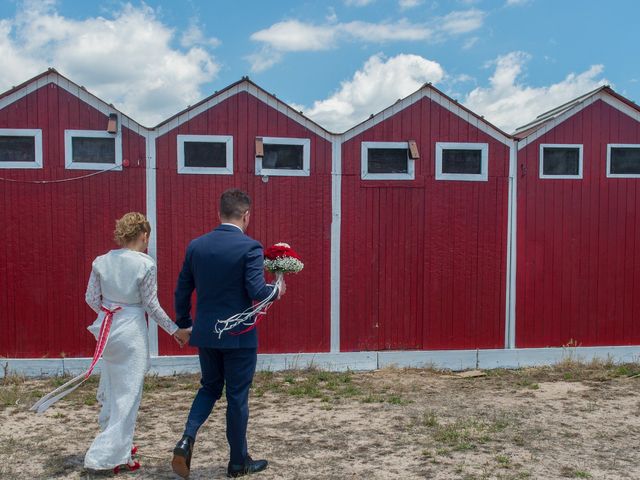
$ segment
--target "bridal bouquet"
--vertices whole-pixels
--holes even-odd
[[[265,269],[276,276],[275,288],[271,294],[265,299],[242,312],[232,316],[225,320],[217,320],[215,327],[215,331],[220,339],[224,332],[232,330],[243,324],[246,328],[239,332],[231,332],[232,335],[239,335],[249,331],[256,327],[261,317],[265,314],[274,301],[283,283],[283,274],[298,273],[305,267],[299,255],[286,243],[277,243],[264,251],[264,265]]]
[[[264,265],[266,270],[280,276],[283,274],[294,273],[299,273],[304,267],[304,265],[296,252],[286,243],[278,243],[266,249],[264,254],[265,256]]]

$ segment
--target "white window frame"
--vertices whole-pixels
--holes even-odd
[[[120,133],[113,134],[106,131],[96,130],[65,130],[64,134],[65,154],[65,169],[96,170],[111,170],[118,171],[122,170],[122,138]],[[72,138],[111,138],[115,140],[115,163],[99,163],[77,162],[73,162],[73,147]]]
[[[611,173],[611,148],[635,148],[640,149],[640,144],[607,144],[607,155],[606,176],[609,178],[640,178],[640,174],[615,174]]]
[[[179,174],[198,174],[221,175],[233,175],[233,136],[229,135],[177,135],[177,170]],[[184,144],[188,142],[226,143],[226,167],[195,167],[185,166]]]
[[[539,149],[539,179],[583,179],[583,144],[540,144]],[[544,148],[576,148],[579,150],[579,154],[578,175],[547,175],[543,174]]]
[[[255,156],[255,174],[261,176],[310,176],[310,139],[308,138],[265,137],[257,137],[262,139],[263,146],[268,144],[277,145],[303,145],[303,170],[289,169],[277,169],[263,168],[262,166],[263,156]]]
[[[488,168],[489,148],[487,143],[453,142],[436,142],[435,163],[435,180],[442,180],[465,181],[488,181]],[[479,174],[459,173],[443,173],[443,154],[444,150],[481,150],[481,171]]]
[[[366,180],[415,180],[415,160],[410,157],[409,152],[409,146],[408,142],[389,142],[363,141],[361,144],[361,179]],[[407,156],[408,164],[407,173],[368,173],[368,150],[371,149],[403,149],[407,151]]]
[[[0,129],[0,136],[15,136],[34,137],[35,161],[31,162],[0,162],[0,169],[39,169],[43,168],[42,134],[42,129]]]

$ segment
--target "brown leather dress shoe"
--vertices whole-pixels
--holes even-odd
[[[174,473],[175,473],[184,479],[188,479],[190,472],[190,466],[193,449],[194,441],[192,437],[185,435],[176,445],[173,451],[172,468]]]

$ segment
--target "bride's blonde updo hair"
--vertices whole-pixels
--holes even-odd
[[[122,218],[116,220],[116,226],[114,232],[114,240],[121,247],[126,245],[137,238],[142,233],[150,234],[151,230],[150,224],[144,215],[138,212],[130,212],[125,214]]]

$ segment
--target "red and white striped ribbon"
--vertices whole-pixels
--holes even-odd
[[[88,369],[84,372],[70,380],[43,397],[30,408],[31,411],[35,411],[40,414],[47,410],[52,405],[72,392],[84,383],[89,377],[102,355],[107,343],[109,334],[111,327],[113,315],[123,307],[118,306],[112,309],[101,306],[101,310],[106,313],[101,325],[92,361]]]

